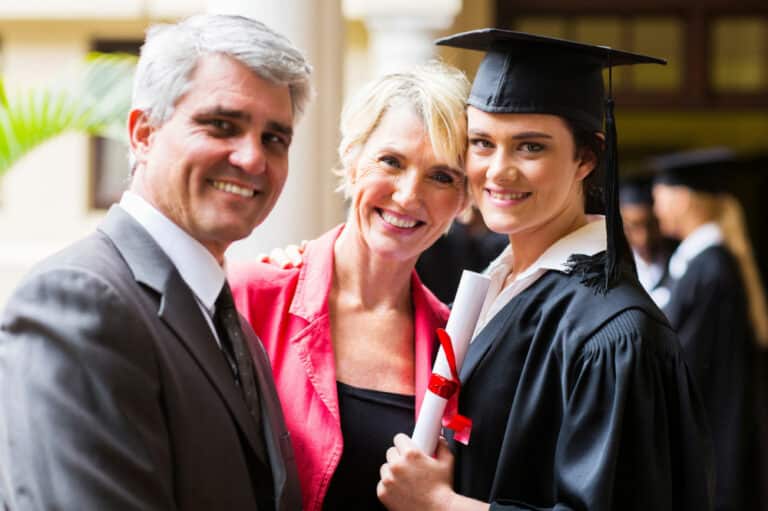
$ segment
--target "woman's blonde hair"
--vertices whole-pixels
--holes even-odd
[[[757,342],[762,348],[768,348],[768,303],[762,284],[761,276],[756,262],[744,220],[744,214],[742,206],[736,198],[727,193],[713,194],[694,191],[692,200],[698,203],[695,207],[711,213],[711,219],[719,225],[724,239],[724,244],[737,261],[746,292],[749,310],[750,319]]]
[[[450,164],[458,168],[463,168],[467,142],[466,114],[465,107],[470,84],[464,74],[456,68],[437,62],[431,62],[409,70],[385,75],[365,85],[344,106],[340,120],[341,141],[338,149],[340,165],[334,172],[342,178],[339,188],[348,199],[351,193],[351,179],[357,157],[373,131],[377,128],[383,115],[394,106],[409,105],[421,119],[435,154],[448,160]]]

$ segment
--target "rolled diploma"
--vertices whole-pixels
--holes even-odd
[[[457,372],[460,370],[476,325],[490,282],[490,277],[464,269],[450,315],[445,329],[451,338],[456,360]],[[427,390],[424,397],[412,437],[413,440],[422,451],[431,455],[435,452],[442,425],[441,423],[447,400]],[[444,352],[441,346],[435,361],[433,372],[450,379],[452,375]]]

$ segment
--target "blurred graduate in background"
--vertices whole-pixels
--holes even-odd
[[[638,175],[622,180],[620,187],[620,210],[623,222],[624,232],[633,253],[639,282],[659,307],[663,307],[668,300],[669,296],[668,288],[664,285],[667,279],[667,263],[673,248],[669,239],[662,236],[659,228],[658,221],[653,211],[652,180],[650,176]]]
[[[765,347],[768,343],[768,310],[759,274],[745,227],[742,209],[737,199],[726,191],[726,177],[741,164],[730,151],[723,148],[712,148],[673,154],[657,158],[651,163],[657,172],[653,185],[654,207],[662,233],[681,242],[669,260],[670,296],[664,310],[678,335],[707,410],[714,441],[716,474],[716,510],[759,509],[760,470],[759,427],[755,396],[758,386],[755,378],[756,344]]]

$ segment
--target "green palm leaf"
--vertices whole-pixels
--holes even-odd
[[[59,89],[49,88],[32,88],[9,98],[2,77],[0,77],[0,178],[14,163],[31,150],[50,139],[67,132],[74,131],[110,137],[126,142],[124,124],[130,107],[132,80],[136,57],[123,54],[107,54],[93,53],[88,56],[79,79],[71,86]]]

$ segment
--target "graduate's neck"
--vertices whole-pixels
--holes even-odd
[[[416,261],[404,261],[379,257],[368,248],[350,222],[342,232],[334,245],[334,273],[333,286],[340,296],[344,296],[346,302],[357,302],[360,308],[370,310],[382,308],[393,309],[410,309],[411,295],[410,291],[411,277]]]
[[[583,209],[569,214],[562,214],[539,226],[517,233],[513,233],[509,235],[512,252],[512,277],[525,271],[551,246],[560,239],[584,226],[589,222]]]

